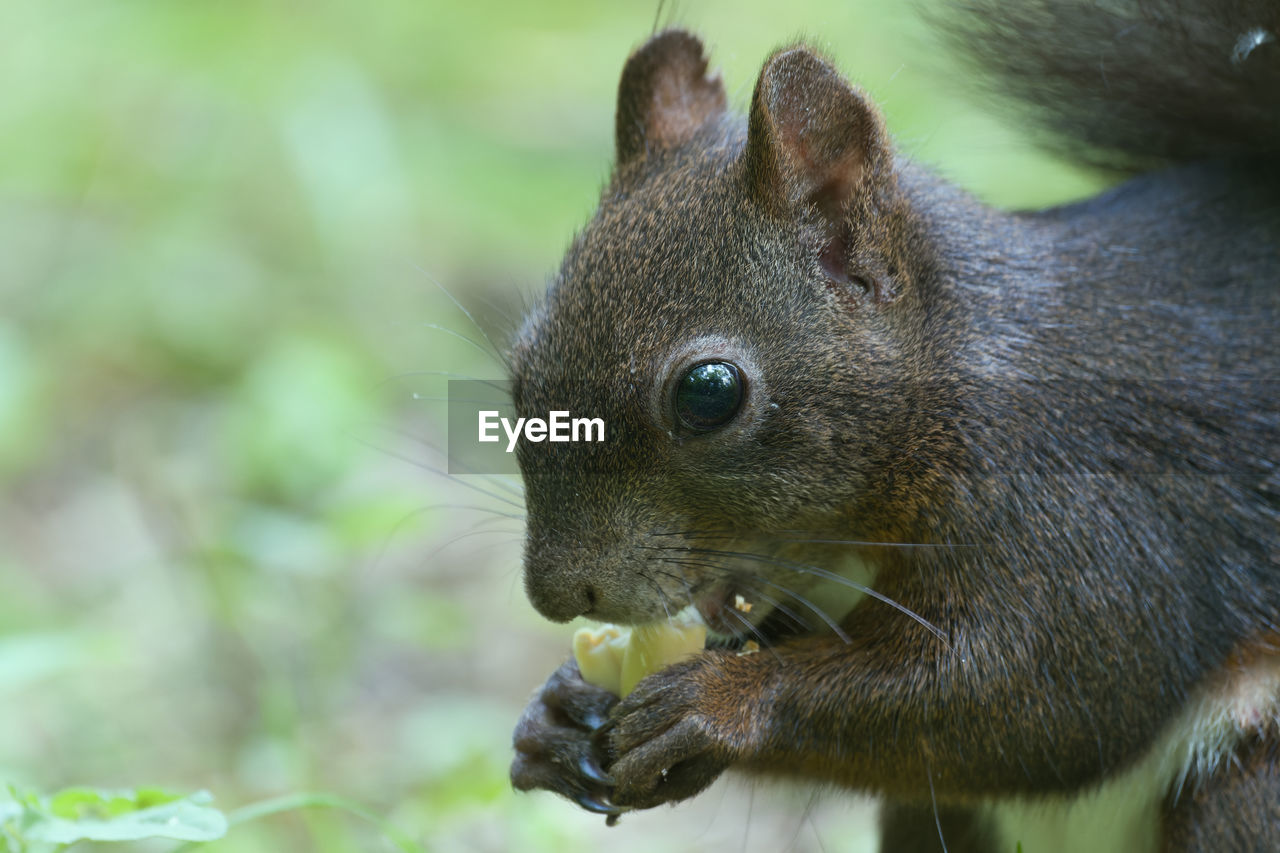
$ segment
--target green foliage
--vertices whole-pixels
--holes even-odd
[[[4,850],[21,853],[60,849],[80,841],[122,842],[156,838],[196,841],[210,841],[223,837],[229,822],[221,812],[209,805],[213,798],[206,791],[184,796],[153,788],[114,790],[69,788],[47,797],[11,788],[9,801],[0,801],[0,839]]]

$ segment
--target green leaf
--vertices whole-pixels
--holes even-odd
[[[208,841],[220,838],[227,832],[227,819],[220,811],[208,805],[213,799],[207,792],[198,792],[189,796],[171,794],[155,788],[116,791],[81,788],[63,790],[35,805],[27,802],[21,816],[21,836],[29,841],[69,844],[84,840],[97,841],[130,841],[151,838],[165,838],[189,841]]]

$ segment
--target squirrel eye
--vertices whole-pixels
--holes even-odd
[[[736,366],[728,362],[706,362],[695,366],[688,370],[680,380],[675,390],[674,408],[678,419],[683,426],[697,432],[707,432],[723,426],[737,414],[743,401],[744,391],[741,374]]]

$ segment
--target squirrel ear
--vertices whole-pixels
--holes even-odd
[[[718,74],[707,76],[707,63],[700,40],[685,31],[668,30],[654,36],[630,56],[623,70],[619,88],[616,116],[616,153],[618,166],[642,158],[648,150],[675,147],[691,138],[704,124],[722,114],[726,108],[726,96]]]
[[[791,210],[798,205],[813,204],[828,221],[842,221],[846,206],[866,180],[878,172],[889,156],[882,121],[875,107],[830,64],[802,46],[776,52],[767,61],[758,80],[751,105],[747,146],[744,154],[748,176],[758,197],[768,206]]]

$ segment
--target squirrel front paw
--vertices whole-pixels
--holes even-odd
[[[616,695],[584,681],[576,661],[570,657],[534,695],[519,720],[513,738],[516,755],[510,773],[512,784],[518,790],[546,789],[565,796],[585,809],[614,818],[623,811],[612,801],[613,779],[602,769],[607,756],[603,731],[609,720],[609,711],[619,701]]]
[[[690,798],[707,787],[742,754],[746,733],[740,724],[752,715],[744,713],[740,703],[733,714],[729,706],[718,703],[715,673],[720,657],[704,654],[646,677],[610,713],[610,722],[603,728],[612,760],[604,766],[615,783],[610,802],[626,808],[647,808]]]

